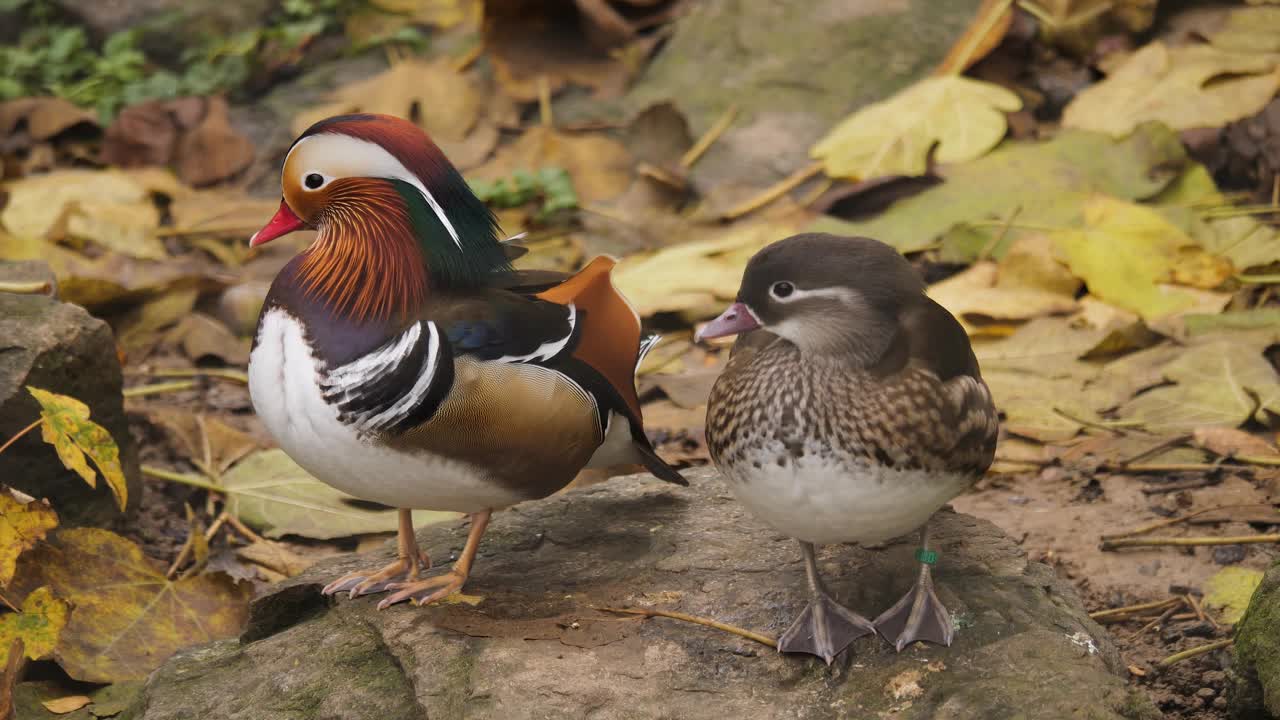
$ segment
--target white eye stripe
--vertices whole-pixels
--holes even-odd
[[[771,293],[774,300],[783,303],[790,303],[804,298],[821,297],[838,299],[846,303],[851,304],[858,302],[860,298],[856,292],[848,288],[837,286],[805,290],[794,286],[791,295],[780,297]]]
[[[305,164],[313,167],[322,165],[332,171],[332,177],[376,177],[401,180],[415,187],[426,201],[458,247],[462,248],[459,235],[442,207],[415,174],[410,171],[394,156],[379,144],[336,133],[320,133],[299,140],[290,151],[285,162],[285,168],[294,154],[306,155],[312,161]],[[311,170],[301,176],[305,185],[305,175],[313,173],[326,177],[326,185],[330,178],[329,174]]]

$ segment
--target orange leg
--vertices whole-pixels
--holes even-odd
[[[348,590],[352,598],[365,594],[381,592],[402,581],[412,581],[417,579],[420,574],[431,567],[430,557],[418,547],[414,534],[411,510],[401,508],[398,512],[398,560],[377,571],[356,571],[339,578],[323,588],[322,594],[329,595]]]
[[[420,606],[435,602],[461,590],[469,576],[480,541],[487,527],[492,510],[470,514],[471,524],[467,540],[461,555],[450,570],[443,574],[424,579],[393,583],[385,589],[395,591],[379,603],[378,609],[382,609],[406,600],[412,600],[414,604]]]

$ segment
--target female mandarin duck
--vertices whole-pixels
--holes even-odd
[[[766,247],[749,261],[735,304],[700,332],[702,338],[739,334],[728,365],[713,387],[708,406],[707,438],[712,457],[730,481],[735,495],[765,521],[800,541],[811,597],[807,607],[779,640],[779,651],[814,653],[829,662],[857,637],[879,631],[900,650],[917,639],[950,645],[954,631],[948,614],[934,593],[930,567],[937,555],[928,548],[927,521],[940,507],[972,485],[993,461],[999,418],[964,330],[954,317],[926,295],[924,283],[897,250],[875,240],[810,234],[791,237]],[[919,576],[910,592],[872,622],[837,603],[824,588],[817,568],[814,543],[879,543],[923,527]]]
[[[319,230],[315,242],[285,266],[274,281],[262,309],[248,368],[253,406],[282,449],[317,478],[353,496],[399,508],[399,559],[385,568],[340,577],[323,589],[324,594],[390,592],[379,609],[407,599],[425,605],[459,590],[467,578],[492,510],[548,495],[567,485],[582,468],[640,463],[664,480],[686,484],[682,477],[657,457],[644,434],[633,374],[642,354],[640,319],[610,281],[611,259],[597,258],[577,275],[535,287],[510,266],[493,216],[430,139],[413,123],[381,114],[331,117],[312,126],[295,141],[284,163],[280,211],[249,242],[254,247],[303,227]],[[423,578],[431,563],[412,535],[411,507],[470,513],[471,527],[464,550],[449,573]]]

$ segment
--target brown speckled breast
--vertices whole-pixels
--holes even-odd
[[[900,469],[920,469],[980,476],[993,460],[998,420],[988,389],[979,378],[963,374],[943,383],[933,372],[910,363],[891,375],[878,377],[869,372],[842,364],[837,356],[804,357],[795,345],[779,338],[755,351],[735,352],[710,394],[706,434],[712,458],[723,468],[746,462],[762,462],[757,451],[764,446],[779,448],[775,462],[785,465],[788,456],[830,451]]]

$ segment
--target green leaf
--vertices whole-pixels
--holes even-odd
[[[299,466],[280,449],[252,453],[223,475],[223,484],[229,492],[228,509],[249,525],[262,531],[267,537],[276,538],[290,534],[316,539],[328,539],[363,534],[393,531],[397,529],[397,513],[393,510],[371,510],[348,503],[349,496],[317,480]],[[461,514],[448,512],[414,511],[414,521],[418,526],[457,519]]]

